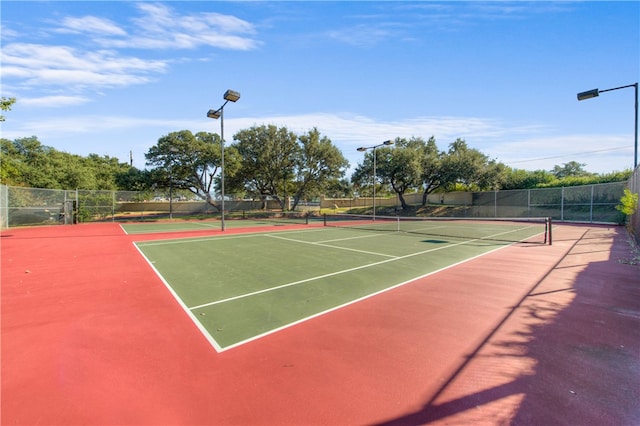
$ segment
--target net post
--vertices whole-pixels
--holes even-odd
[[[326,228],[327,224],[327,215],[325,212],[323,215],[323,224]]]
[[[547,230],[548,236],[548,244],[551,245],[552,245],[552,219],[553,218],[549,217],[547,219],[548,232]]]

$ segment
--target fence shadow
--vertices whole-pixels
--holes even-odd
[[[464,362],[456,372],[417,410],[383,422],[378,425],[463,424],[612,424],[623,425],[640,424],[640,267],[621,262],[629,249],[624,230],[620,228],[611,231],[604,228],[586,234],[554,269],[516,306],[512,312]],[[603,259],[603,247],[613,234],[614,242],[607,259]],[[589,255],[600,260],[584,262]]]

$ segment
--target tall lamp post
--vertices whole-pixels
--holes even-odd
[[[376,156],[376,149],[380,147],[385,146],[393,145],[394,142],[392,140],[388,140],[378,145],[367,147],[363,147],[357,148],[357,151],[364,152],[370,149],[373,150],[373,219],[375,222],[376,214]]]
[[[224,182],[225,184],[224,161],[224,129],[223,114],[224,108],[229,101],[236,102],[240,97],[240,93],[232,90],[227,90],[222,97],[226,100],[221,107],[216,110],[210,109],[207,114],[207,117],[215,119],[220,118],[221,126],[221,198],[221,231],[225,231],[225,221],[224,217],[225,203],[225,189]]]
[[[634,148],[634,170],[638,164],[638,83],[637,83],[609,89],[602,90],[594,89],[576,94],[578,101],[580,101],[596,97],[598,97],[600,93],[626,88],[635,87],[635,111]]]
[[[169,169],[170,197],[170,220],[174,219],[173,218],[173,179],[172,175],[173,163],[173,158],[174,154],[178,152],[178,149],[173,146],[172,145],[169,149],[169,156],[170,160]]]

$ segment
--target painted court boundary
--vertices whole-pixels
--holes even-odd
[[[198,319],[194,311],[206,307],[225,303],[311,282],[333,276],[339,275],[437,251],[448,249],[482,240],[482,238],[476,238],[401,256],[394,256],[327,244],[328,241],[312,242],[279,236],[279,233],[258,233],[221,237],[154,241],[150,243],[138,242],[134,244],[138,252],[146,261],[199,330],[217,352],[223,352],[254,341],[272,334],[316,318],[395,289],[445,270],[465,263],[518,243],[499,246],[494,249],[404,281],[347,302],[308,316],[238,342],[224,347],[219,344],[213,336]],[[254,237],[268,237],[303,244],[321,246],[339,250],[353,251],[380,256],[391,257],[384,260],[313,277],[215,301],[205,303],[193,306],[186,305],[172,287],[140,249],[139,245],[154,245],[177,244]],[[322,232],[323,229],[282,231],[286,233]],[[370,234],[370,235],[338,239],[342,241],[379,236],[379,234]],[[490,238],[514,231],[507,231],[485,237]],[[333,239],[329,241],[338,241]]]

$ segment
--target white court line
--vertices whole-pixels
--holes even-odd
[[[147,241],[143,241],[136,243],[143,247],[179,244],[201,242],[224,240],[240,238],[251,238],[264,235],[262,234],[244,234],[240,235],[235,235],[226,237],[222,236],[204,237],[181,238],[170,240]]]
[[[327,247],[341,250],[352,251],[360,253],[369,254],[394,258],[397,256],[375,252],[373,252],[357,249],[343,247],[327,244],[324,242],[310,242],[306,241],[282,237],[277,235],[273,235],[269,234],[264,236],[283,240],[293,242],[310,245]],[[329,240],[332,241],[341,241],[353,239],[362,238],[363,237],[354,237],[352,238],[345,238],[337,240]]]
[[[126,235],[134,235],[155,234],[169,232],[186,232],[196,230],[196,228],[182,229],[175,230],[175,228],[166,229],[162,229],[151,231],[145,230],[144,227],[149,227],[157,224],[150,223],[148,224],[142,224],[136,223],[127,225],[138,226],[142,227],[142,231],[134,232],[131,234],[124,228],[127,224],[122,224],[119,225],[123,231]],[[207,228],[215,228],[219,226],[219,225],[214,226],[213,224],[190,222],[191,224]]]
[[[211,333],[206,329],[202,323],[192,312],[173,288],[165,279],[159,271],[146,255],[142,251],[135,242],[133,244],[136,249],[142,256],[148,264],[154,271],[169,292],[188,315],[198,330],[202,333],[205,338],[214,348],[217,352],[221,352],[226,349],[221,347]]]
[[[364,238],[378,237],[387,235],[389,234],[372,234],[368,235],[364,235],[355,237],[350,237],[335,239],[333,239],[321,241],[318,243],[324,243],[335,242],[339,241],[352,240]]]
[[[208,222],[187,222],[191,224],[192,224],[209,228],[219,228],[221,225],[218,223],[212,222],[206,223]]]

